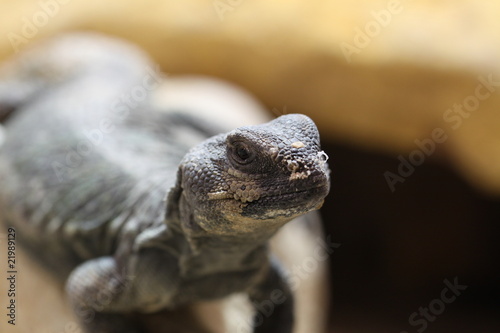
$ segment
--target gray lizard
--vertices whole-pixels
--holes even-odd
[[[242,127],[223,134],[214,126],[177,112],[164,112],[152,106],[150,95],[157,83],[152,62],[135,48],[125,43],[96,36],[75,34],[55,39],[23,52],[4,66],[0,74],[0,118],[4,125],[4,142],[0,149],[0,217],[7,225],[14,226],[23,244],[66,281],[66,290],[70,301],[88,332],[143,332],[140,321],[135,319],[133,313],[151,313],[202,300],[218,299],[237,292],[245,292],[254,303],[272,298],[279,300],[272,315],[255,322],[254,333],[290,333],[293,325],[293,296],[281,272],[280,263],[269,254],[267,243],[280,227],[291,220],[321,206],[330,188],[327,155],[321,150],[317,127],[307,116],[296,114],[282,116],[266,124]]]

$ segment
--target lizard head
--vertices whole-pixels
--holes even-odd
[[[320,207],[329,191],[330,186],[329,171],[326,154],[321,150],[318,130],[312,120],[306,116],[297,114],[289,114],[278,118],[265,124],[238,128],[226,134],[219,135],[208,140],[191,150],[181,164],[179,175],[181,179],[182,195],[179,199],[190,208],[184,212],[192,212],[190,224],[216,234],[259,233],[274,232],[283,224],[298,216]]]

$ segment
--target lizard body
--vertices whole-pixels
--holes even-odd
[[[65,279],[69,299],[89,332],[141,332],[141,324],[127,318],[127,314],[135,312],[153,312],[203,300],[218,299],[237,292],[245,291],[254,302],[268,299],[273,292],[280,291],[285,299],[263,323],[256,323],[254,332],[267,333],[291,332],[293,301],[291,293],[281,274],[278,262],[268,256],[267,241],[285,223],[320,206],[329,190],[329,174],[326,155],[320,148],[319,135],[313,122],[304,115],[286,115],[262,125],[243,127],[221,135],[215,126],[173,112],[162,112],[151,106],[150,96],[155,84],[154,67],[149,60],[134,48],[116,41],[84,35],[72,35],[50,41],[44,46],[27,51],[4,68],[0,85],[0,117],[5,123],[4,142],[0,149],[0,200],[2,218],[17,229],[23,243]]]

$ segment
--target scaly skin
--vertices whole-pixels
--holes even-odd
[[[220,135],[215,127],[173,112],[160,112],[152,108],[149,97],[155,85],[154,66],[134,48],[116,41],[89,35],[73,35],[60,38],[26,52],[4,67],[0,84],[0,118],[5,120],[5,141],[0,150],[0,190],[1,218],[15,227],[25,245],[66,281],[66,289],[70,300],[88,332],[143,332],[140,322],[134,319],[133,313],[150,313],[165,309],[172,309],[192,302],[222,298],[236,292],[246,292],[255,305],[277,296],[280,300],[271,316],[256,320],[255,333],[290,333],[293,325],[293,297],[281,274],[280,263],[270,257],[267,248],[268,239],[288,221],[320,207],[329,190],[329,173],[326,154],[320,148],[319,135],[314,123],[304,115],[285,115],[263,125],[243,127]],[[137,87],[143,87],[147,95],[139,95]]]

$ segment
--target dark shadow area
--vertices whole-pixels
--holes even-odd
[[[386,171],[396,172],[399,161],[394,158],[335,145],[325,145],[325,150],[329,154],[332,173],[332,190],[322,210],[326,231],[334,240],[342,245],[331,258],[332,297],[333,301],[331,312],[332,332],[457,332],[500,332],[500,248],[498,239],[500,235],[500,202],[479,193],[466,183],[445,164],[434,160],[427,161],[402,183],[396,184],[396,191],[392,193],[384,177]],[[441,301],[443,290],[447,287],[447,283],[468,287],[448,303]],[[455,295],[444,292],[445,297],[448,301]],[[430,306],[427,317],[421,312]],[[413,314],[413,323],[408,321]]]

